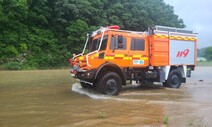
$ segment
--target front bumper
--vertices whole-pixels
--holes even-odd
[[[72,77],[77,78],[81,80],[85,80],[88,81],[96,79],[95,78],[96,73],[96,69],[92,69],[92,70],[85,71],[79,72],[81,71],[76,72],[78,71],[71,70],[70,72],[72,76]]]

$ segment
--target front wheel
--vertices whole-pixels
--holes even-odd
[[[175,88],[179,88],[181,86],[182,80],[182,76],[180,72],[176,69],[172,70],[170,71],[172,72],[170,72],[167,80],[164,84],[165,87]]]
[[[109,72],[105,74],[104,74],[101,79],[99,79],[97,86],[97,91],[103,94],[110,95],[118,95],[120,91],[122,86],[122,82],[120,77],[117,73],[113,72]]]

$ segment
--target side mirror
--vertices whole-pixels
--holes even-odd
[[[122,35],[118,35],[118,43],[123,43],[123,36]]]

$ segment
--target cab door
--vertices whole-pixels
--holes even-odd
[[[148,41],[147,37],[140,37],[136,38],[132,37],[131,39],[130,37],[130,44],[129,53],[130,59],[131,59],[129,63],[129,67],[145,67],[149,65],[149,53],[148,55],[149,50],[148,45]]]
[[[127,38],[123,35],[125,34],[119,33],[115,34],[117,35],[111,35],[110,42],[110,44],[108,52],[106,56],[106,59],[108,59],[108,62],[113,63],[119,66],[120,67],[128,67],[129,65],[129,59],[127,59],[128,57],[128,53],[129,55],[127,48]]]

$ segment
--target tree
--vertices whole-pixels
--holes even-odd
[[[64,66],[68,65],[67,59],[68,60],[72,53],[78,53],[82,50],[86,37],[87,32],[95,30],[101,26],[118,25],[123,29],[141,31],[147,30],[148,26],[160,25],[164,25],[176,27],[185,27],[182,20],[175,14],[172,6],[168,5],[162,0],[94,0],[21,0],[0,0],[0,65],[5,64],[14,65],[14,63],[18,63],[18,68],[42,68]]]
[[[26,47],[26,42],[25,33],[27,33],[28,28],[26,27],[28,26],[23,23],[26,20],[28,12],[27,1],[25,0],[18,0],[20,1],[12,0],[1,0],[0,3],[0,43],[1,41],[0,47],[1,51],[0,52],[0,63],[6,62],[8,58],[10,60],[15,60],[22,55],[23,52],[25,52],[26,48],[27,47],[23,48],[24,44]]]
[[[209,48],[206,48],[204,52],[204,56],[207,60],[211,61],[212,59],[212,47],[207,47]]]
[[[88,31],[88,27],[87,23],[81,20],[75,20],[77,21],[70,22],[70,27],[69,25],[66,29],[68,34],[67,39],[69,43],[66,44],[68,45],[66,45],[69,50],[70,48],[72,53],[77,53],[77,54],[81,52],[82,52],[82,48],[85,42],[86,38],[86,34]]]

